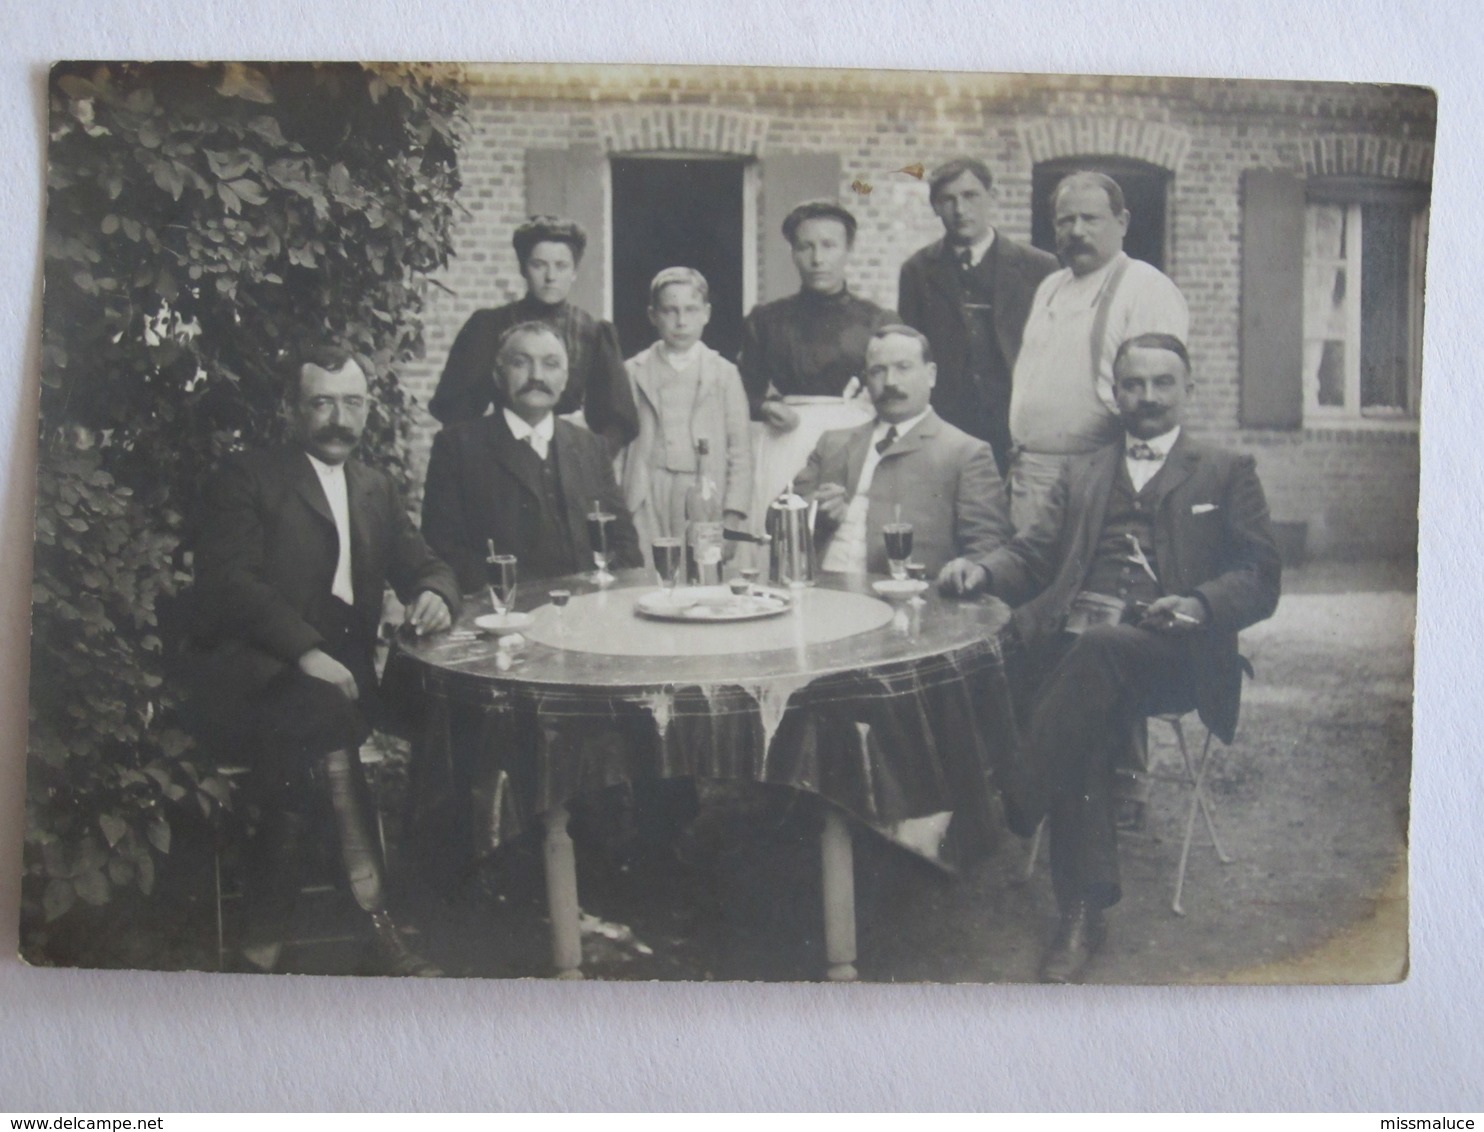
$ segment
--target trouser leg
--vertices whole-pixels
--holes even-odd
[[[1096,626],[1074,639],[1048,678],[1032,718],[1027,741],[1029,775],[1026,808],[1038,814],[1043,808],[1050,818],[1054,884],[1060,900],[1086,900],[1099,908],[1115,902],[1120,897],[1112,794],[1113,761],[1126,740],[1128,723],[1150,700],[1191,702],[1189,651],[1180,639],[1127,625]]]
[[[1048,514],[1051,497],[1059,480],[1064,465],[1070,458],[1066,456],[1035,453],[1020,450],[1015,452],[1007,479],[1007,492],[1011,523],[1017,533],[1023,532],[1033,526],[1037,519]]]
[[[244,927],[241,946],[244,953],[259,967],[270,969],[276,965],[280,949],[291,927],[301,881],[301,865],[307,842],[308,820],[304,812],[286,808],[279,802],[269,801],[264,804],[262,818],[244,853],[243,890],[242,902]]]

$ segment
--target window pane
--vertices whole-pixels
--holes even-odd
[[[1361,280],[1361,408],[1408,409],[1408,379],[1412,353],[1409,338],[1411,231],[1411,211],[1387,205],[1365,205],[1362,209],[1363,250]]]
[[[1317,403],[1322,406],[1344,407],[1345,401],[1345,345],[1343,341],[1323,341],[1317,376],[1318,389]]]

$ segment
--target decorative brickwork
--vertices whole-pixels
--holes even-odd
[[[1131,118],[1075,116],[1037,119],[1024,122],[1019,127],[1022,143],[1033,164],[1055,159],[1091,155],[1128,157],[1178,173],[1190,142],[1190,132],[1162,123]]]
[[[687,151],[750,157],[762,157],[770,120],[765,116],[705,106],[667,106],[600,111],[595,118],[604,149],[611,154],[646,152]]]
[[[1304,169],[1308,176],[1350,175],[1431,183],[1434,147],[1431,143],[1357,134],[1329,134],[1307,139],[1303,146]]]

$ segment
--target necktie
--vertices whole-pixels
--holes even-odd
[[[890,448],[897,438],[898,434],[895,426],[891,425],[881,440],[876,443],[875,447],[878,455],[883,454]]]
[[[1160,455],[1149,445],[1143,442],[1134,442],[1128,446],[1126,454],[1129,459],[1139,461],[1157,461],[1161,459]]]
[[[974,267],[973,254],[973,249],[968,247],[958,250],[957,257],[961,270],[966,271],[970,270]]]

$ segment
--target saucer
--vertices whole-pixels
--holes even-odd
[[[873,582],[872,587],[877,594],[887,597],[913,597],[925,592],[931,584],[924,580],[904,579],[900,580],[892,579],[885,579]]]
[[[490,613],[475,618],[474,624],[481,632],[497,636],[521,632],[530,626],[534,619],[530,613],[508,611],[504,613]]]

